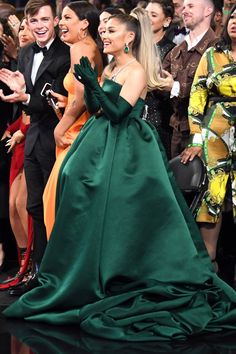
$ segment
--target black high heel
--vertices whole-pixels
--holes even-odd
[[[20,282],[14,286],[10,287],[8,293],[11,296],[20,296],[38,286],[39,286],[38,277],[38,265],[36,264],[34,264],[34,266],[31,272]]]
[[[21,282],[25,276],[31,272],[32,268],[31,252],[29,249],[23,248],[19,250],[19,258],[20,268],[18,272],[14,275],[4,280],[0,283],[0,291],[9,289],[11,287],[15,286]]]

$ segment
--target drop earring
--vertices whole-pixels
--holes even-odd
[[[125,44],[124,48],[124,52],[127,54],[129,52],[129,48],[128,44]]]

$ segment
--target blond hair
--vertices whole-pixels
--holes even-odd
[[[147,76],[147,82],[148,92],[156,89],[162,89],[166,82],[166,79],[161,77],[162,65],[159,51],[157,47],[153,42],[153,36],[150,19],[146,10],[137,7],[131,11],[130,15],[134,17],[139,21],[140,25],[140,43],[134,53],[137,59],[141,64],[143,66]]]

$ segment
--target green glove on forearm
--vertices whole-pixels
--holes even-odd
[[[101,106],[96,97],[90,89],[85,86],[84,87],[84,98],[85,104],[87,108],[87,111],[91,114],[95,114],[99,110]]]
[[[87,57],[81,57],[80,64],[74,64],[75,77],[86,87],[87,92],[87,96],[89,91],[92,93],[88,96],[94,95],[107,118],[108,119],[116,123],[120,122],[121,120],[129,114],[133,107],[123,98],[120,95],[116,103],[112,102],[110,99],[102,89],[99,84],[97,78],[97,74],[95,70],[93,70]]]

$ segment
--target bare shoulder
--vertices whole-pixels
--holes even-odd
[[[110,78],[111,74],[111,70],[112,72],[111,67],[109,63],[104,69],[102,74],[102,78],[106,79],[104,78]]]
[[[76,58],[76,57],[79,58],[82,56],[87,56],[89,59],[94,58],[96,51],[96,45],[92,43],[85,43],[81,41],[82,42],[78,42],[72,45],[70,49],[71,57]]]
[[[134,75],[137,77],[143,78],[146,79],[146,74],[144,69],[142,65],[137,61],[135,61],[131,67],[133,74]]]
[[[135,61],[135,62],[131,64],[126,73],[126,80],[131,81],[138,82],[141,84],[139,85],[146,83],[147,78],[146,75],[145,71],[143,67],[139,62]]]
[[[125,98],[132,106],[134,106],[138,98],[144,98],[146,94],[147,82],[146,74],[143,67],[142,66],[139,62],[135,61],[128,67],[127,66],[127,71],[122,74],[124,75],[120,75],[119,79],[117,81],[122,85],[121,96]]]

